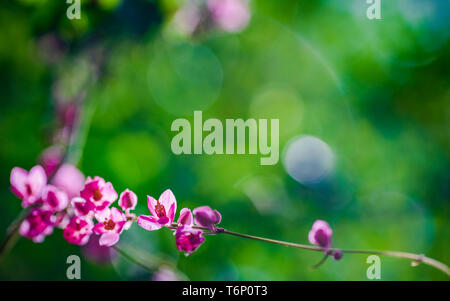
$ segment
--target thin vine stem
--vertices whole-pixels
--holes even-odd
[[[423,254],[419,254],[404,252],[392,251],[370,250],[344,249],[334,248],[330,248],[329,251],[335,251],[339,250],[343,253],[352,254],[366,254],[379,255],[398,258],[402,258],[412,260],[412,265],[415,266],[421,263],[431,266],[443,272],[448,276],[450,276],[450,271],[447,265],[432,258],[427,257]],[[217,234],[226,234],[239,237],[281,245],[291,247],[307,250],[324,252],[323,248],[316,246],[309,245],[289,242],[261,237],[230,231],[223,228],[216,228],[213,232]],[[211,230],[207,228],[198,226],[194,226],[194,228],[209,231]],[[171,227],[175,228],[179,225],[173,223]]]
[[[154,272],[154,267],[152,267],[144,263],[137,260],[133,257],[116,245],[115,245],[111,247],[116,251],[122,256],[131,262],[135,264],[152,273]]]

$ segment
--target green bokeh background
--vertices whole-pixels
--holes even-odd
[[[382,20],[368,20],[365,15],[367,6],[363,0],[272,1],[264,0],[250,2],[252,17],[247,29],[236,34],[213,31],[194,39],[179,36],[173,32],[170,21],[180,1],[121,0],[82,1],[82,20],[69,20],[65,17],[66,3],[50,0],[3,1],[0,5],[0,195],[0,239],[5,237],[7,227],[21,211],[20,203],[9,190],[9,174],[14,165],[28,169],[35,165],[40,152],[49,145],[48,133],[53,125],[52,85],[56,78],[63,80],[66,94],[85,78],[84,49],[95,43],[107,49],[104,72],[87,92],[85,112],[91,124],[79,148],[83,150],[77,164],[85,175],[99,175],[112,182],[118,192],[130,187],[139,196],[137,214],[147,214],[146,195],[157,196],[168,187],[178,199],[178,208],[208,205],[219,210],[223,217],[222,226],[229,230],[306,244],[309,230],[315,219],[326,219],[334,229],[333,240],[336,247],[364,249],[386,249],[422,253],[449,264],[449,193],[450,7],[447,1],[382,0]],[[170,230],[148,232],[136,226],[122,235],[121,243],[151,254],[165,254],[175,261],[179,270],[192,280],[366,280],[366,255],[345,255],[341,261],[328,260],[319,270],[308,269],[321,259],[321,254],[227,236],[211,236],[191,257],[185,257],[177,251]],[[288,175],[281,160],[275,166],[260,166],[260,155],[174,155],[171,150],[171,123],[180,116],[192,120],[195,109],[203,110],[203,118],[280,118],[280,154],[292,137],[305,134],[318,137],[330,146],[336,158],[335,170],[328,180],[313,186],[302,185]],[[99,265],[82,257],[80,248],[65,242],[57,230],[40,245],[23,238],[0,263],[0,280],[66,280],[66,257],[76,253],[82,258],[82,280],[152,279],[150,275],[123,259],[117,259],[114,264]],[[407,260],[382,258],[382,280],[449,280],[443,273],[424,265],[412,268]],[[39,54],[37,38],[48,32],[56,33],[67,42],[69,51],[57,68],[48,64]]]

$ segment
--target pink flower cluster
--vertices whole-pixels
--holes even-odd
[[[29,172],[19,167],[12,168],[10,179],[11,187],[14,194],[22,200],[22,206],[26,208],[30,207],[30,212],[19,228],[19,233],[35,242],[41,242],[52,233],[55,227],[63,228],[63,236],[69,243],[79,245],[86,245],[92,234],[99,235],[98,244],[109,248],[118,242],[121,234],[124,230],[128,230],[134,221],[142,228],[149,231],[157,230],[165,227],[174,231],[175,241],[178,250],[184,252],[187,256],[193,253],[205,241],[204,230],[209,234],[219,233],[221,229],[217,227],[222,218],[220,213],[206,205],[191,210],[187,208],[181,209],[177,222],[174,223],[177,207],[177,201],[172,191],[168,189],[162,193],[158,200],[147,195],[147,203],[150,215],[142,215],[138,217],[130,211],[135,210],[138,200],[136,194],[127,188],[119,196],[111,183],[98,176],[93,178],[89,177],[84,182],[84,175],[75,167],[67,164],[60,167],[53,178],[51,184],[47,183],[47,176],[44,168],[39,165],[32,168]],[[308,236],[310,243],[321,247],[327,255],[331,255],[337,260],[342,259],[342,252],[331,247],[332,230],[327,222],[322,220],[316,220]],[[118,199],[119,209],[111,206]]]
[[[193,210],[195,217],[190,209],[186,208],[181,209],[175,228],[172,224],[175,218],[177,206],[177,202],[171,190],[168,189],[162,193],[158,200],[148,195],[147,205],[151,215],[140,215],[137,220],[138,225],[146,230],[151,231],[160,229],[164,226],[174,230],[175,240],[178,250],[185,252],[186,256],[192,254],[205,240],[204,231],[194,226],[198,226],[206,228],[212,231],[211,233],[215,233],[216,227],[221,221],[221,216],[218,211],[212,209],[208,206],[199,207]]]
[[[119,236],[124,229],[128,229],[136,216],[131,212],[137,204],[137,197],[133,192],[127,189],[120,196],[119,205],[123,211],[109,206],[116,200],[118,196],[111,183],[99,177],[92,178],[88,177],[85,183],[83,174],[75,167],[70,165],[64,165],[59,168],[53,179],[51,184],[47,184],[47,176],[43,167],[37,165],[29,171],[16,167],[12,169],[10,178],[11,186],[13,193],[22,200],[22,207],[26,208],[31,207],[30,212],[19,228],[19,233],[23,236],[29,238],[35,242],[43,242],[46,236],[53,232],[54,226],[63,229],[63,236],[70,244],[85,245],[93,233],[101,235],[99,244],[103,246],[112,246],[119,240]]]
[[[54,227],[64,228],[70,220],[67,211],[69,203],[69,195],[73,192],[63,189],[66,183],[64,179],[81,179],[84,183],[84,177],[78,169],[70,165],[64,165],[62,170],[58,171],[59,175],[55,176],[51,184],[47,184],[47,176],[43,167],[36,165],[29,172],[21,168],[17,167],[12,169],[10,177],[11,187],[14,194],[22,200],[22,207],[26,208],[30,207],[30,212],[24,221],[20,225],[19,232],[22,236],[26,237],[36,242],[42,242],[45,238],[53,232]],[[80,184],[75,181],[71,185],[76,186]]]
[[[71,244],[86,245],[92,234],[99,235],[98,245],[109,247],[117,243],[122,232],[129,229],[133,222],[137,221],[139,226],[149,231],[160,229],[164,227],[174,230],[175,240],[178,250],[183,251],[188,255],[195,251],[205,240],[201,227],[215,233],[217,224],[222,220],[219,212],[207,206],[198,207],[192,211],[187,208],[183,208],[176,224],[174,222],[177,206],[175,197],[170,189],[162,193],[158,200],[148,196],[148,207],[151,215],[142,215],[138,217],[130,211],[135,209],[138,199],[135,193],[128,189],[122,192],[119,197],[111,183],[98,176],[93,178],[88,177],[84,183],[84,176],[73,166],[64,168],[68,172],[62,176],[72,181],[76,179],[83,179],[82,185],[74,181],[70,184],[57,177],[62,167],[57,172],[51,184],[47,184],[47,176],[44,168],[38,165],[32,168],[29,172],[19,167],[12,168],[10,181],[13,193],[22,200],[22,204],[24,208],[30,207],[30,213],[22,223],[19,231],[22,236],[29,238],[35,242],[43,242],[46,236],[51,234],[56,226],[63,229],[63,238]],[[120,209],[110,206],[118,199]],[[74,190],[71,186],[75,186],[79,190]]]

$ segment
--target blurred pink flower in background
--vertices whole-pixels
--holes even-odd
[[[47,177],[45,172],[42,166],[38,165],[32,168],[29,172],[19,167],[14,167],[11,172],[10,178],[11,188],[14,194],[22,200],[22,207],[26,208],[30,205],[41,201],[41,194],[43,189],[47,183]]]
[[[154,273],[152,277],[152,281],[181,281],[183,277],[176,272],[172,269],[164,266],[162,266]]]
[[[222,29],[227,32],[234,33],[242,31],[248,24],[250,19],[250,12],[249,7],[247,2],[243,0],[208,0],[207,5],[211,15],[212,20]]]
[[[80,191],[84,188],[85,178],[82,172],[77,169],[74,165],[70,164],[63,164],[57,171],[50,183],[61,189],[65,190],[68,195],[69,199],[71,199],[80,195]]]
[[[69,102],[65,103],[59,103],[58,106],[58,116],[63,127],[63,128],[67,128],[70,132],[71,131],[77,119],[78,115],[79,106],[75,103]]]
[[[47,177],[50,177],[56,170],[62,161],[63,157],[63,150],[61,147],[57,146],[53,146],[46,148],[41,154],[39,160],[40,163],[43,167],[46,173]]]
[[[80,249],[82,253],[87,259],[100,264],[106,264],[111,262],[118,254],[111,247],[103,246],[99,244],[100,235],[94,235],[96,234],[90,236],[89,242]]]
[[[51,64],[59,63],[64,57],[67,51],[67,45],[58,35],[51,33],[41,36],[37,41],[38,53],[42,59]]]

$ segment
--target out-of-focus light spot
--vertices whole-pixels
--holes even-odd
[[[280,136],[282,137],[291,136],[299,130],[302,116],[302,104],[296,92],[288,86],[267,86],[257,93],[250,105],[249,110],[251,116],[257,119],[267,118],[268,119],[280,119]]]
[[[438,49],[448,40],[450,33],[450,11],[448,8],[449,4],[448,1],[434,0],[427,1],[419,0],[397,0],[398,11],[417,36],[419,41],[424,48],[430,51],[434,51]]]
[[[286,145],[283,157],[283,164],[289,175],[300,183],[306,185],[316,184],[328,177],[332,171],[334,166],[334,155],[330,147],[324,142],[318,138],[311,136],[303,135],[294,138]]]
[[[233,33],[240,32],[246,27],[250,20],[251,13],[246,0],[208,0],[207,5],[209,10],[211,14],[211,17],[216,24],[225,31]]]
[[[151,94],[157,104],[170,113],[183,116],[190,115],[195,110],[204,110],[217,100],[222,86],[223,74],[222,66],[213,52],[205,46],[186,43],[171,44],[162,45],[158,48],[156,56],[149,67],[148,80]]]
[[[121,0],[97,0],[98,4],[102,9],[107,10],[113,10],[118,7],[121,2]]]

